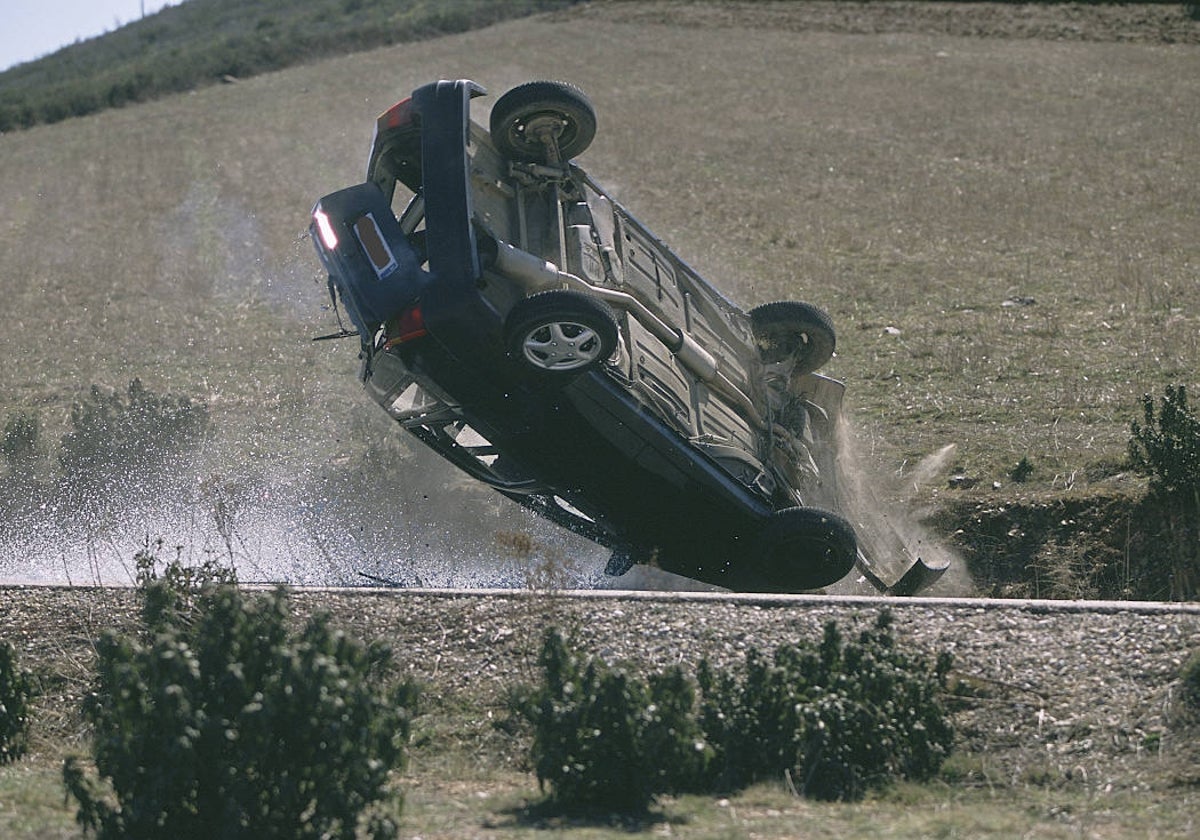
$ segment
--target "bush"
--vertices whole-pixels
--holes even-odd
[[[1200,651],[1195,651],[1181,669],[1180,675],[1182,686],[1182,698],[1185,706],[1193,711],[1200,712]]]
[[[193,612],[158,612],[154,636],[147,642],[107,633],[98,644],[98,686],[83,708],[94,729],[93,756],[98,778],[93,778],[74,757],[62,768],[68,793],[78,802],[77,822],[104,838],[217,837],[294,838],[353,837],[367,810],[383,802],[389,772],[402,766],[415,694],[409,682],[385,691],[381,679],[391,660],[386,648],[365,646],[332,629],[324,616],[313,617],[295,637],[289,635],[287,599],[283,590],[246,602],[234,586],[207,586],[198,594]],[[396,822],[377,811],[370,821],[372,837],[395,836]],[[147,605],[153,591],[171,586],[164,578],[147,584]]]
[[[28,468],[28,464],[36,459],[38,452],[38,444],[40,432],[40,424],[36,414],[20,412],[9,417],[6,423],[0,448],[9,469],[14,472]]]
[[[565,6],[578,0],[443,0],[439,3],[314,0],[282,6],[272,0],[215,0],[204,3],[176,5],[100,37],[67,47],[65,51],[0,72],[0,131],[26,128],[213,84],[226,75],[245,77],[328,56],[491,25],[499,21]]]
[[[593,659],[583,662],[569,652],[558,630],[548,630],[540,657],[545,679],[540,687],[519,699],[517,710],[535,726],[531,753],[540,787],[549,784],[552,803],[566,811],[598,810],[636,813],[646,810],[657,794],[687,790],[700,777],[705,758],[704,747],[694,716],[694,687],[677,668],[642,681]]]
[[[1142,398],[1144,424],[1134,421],[1131,425],[1130,458],[1134,467],[1150,476],[1152,488],[1155,492],[1195,497],[1200,493],[1200,420],[1189,409],[1186,386],[1166,387],[1160,408],[1156,413],[1154,399],[1148,394]]]
[[[40,456],[40,424],[37,414],[19,412],[7,418],[0,443],[0,453],[4,467],[0,473],[0,533],[10,530],[16,534],[30,518],[39,515],[37,507],[42,489],[38,478]]]
[[[87,491],[121,489],[117,485],[145,481],[147,473],[173,464],[181,454],[200,442],[208,426],[208,411],[204,404],[191,402],[187,397],[157,396],[135,378],[128,385],[126,398],[93,385],[87,398],[74,404],[71,411],[72,430],[62,438],[59,461],[64,475],[70,483]]]
[[[56,444],[45,440],[37,413],[18,412],[7,417],[0,442],[0,532],[20,536],[29,529],[44,527],[49,517],[73,529],[97,527],[121,514],[127,507],[177,496],[194,488],[196,482],[185,474],[197,447],[203,440],[209,425],[208,407],[187,398],[156,394],[133,378],[124,394],[92,385],[86,396],[72,404],[69,429]]]
[[[10,643],[3,641],[0,645],[0,766],[13,762],[25,754],[28,744],[28,703],[32,693],[32,685],[29,676],[19,669],[16,659],[16,651]]]
[[[1028,480],[1034,471],[1034,467],[1027,457],[1022,457],[1018,463],[1010,470],[1009,476],[1012,481],[1016,483],[1022,483]]]
[[[135,579],[141,601],[142,619],[150,638],[160,631],[169,631],[175,624],[192,621],[200,607],[198,598],[214,586],[237,586],[237,571],[210,559],[197,566],[185,566],[176,559],[163,564],[157,555],[164,545],[161,538],[153,543],[147,538],[143,547],[134,555]]]
[[[896,779],[926,780],[934,776],[951,749],[954,734],[942,698],[951,661],[946,653],[933,665],[896,647],[891,632],[891,615],[886,611],[856,640],[845,643],[835,623],[827,623],[820,645],[796,644],[780,647],[770,663],[758,651],[750,651],[742,678],[716,673],[707,662],[700,663],[701,725],[715,753],[713,782],[719,788],[732,790],[763,779],[788,777],[801,794],[823,800],[857,800],[869,789]]]
[[[1163,557],[1152,564],[1170,569],[1169,598],[1186,601],[1200,593],[1200,421],[1188,406],[1186,387],[1167,387],[1157,412],[1151,395],[1143,396],[1143,423],[1132,422],[1129,452],[1132,467],[1150,478],[1149,498],[1159,516],[1143,518],[1143,525],[1158,525],[1158,532],[1152,533],[1155,553]]]
[[[194,488],[194,481],[187,478],[192,456],[207,432],[209,420],[207,406],[184,397],[160,396],[146,388],[139,379],[132,379],[124,395],[93,385],[86,397],[72,405],[69,431],[61,437],[58,455],[59,476],[53,489],[54,506],[60,518],[76,528],[98,529],[123,517],[128,509],[173,498]]]
[[[874,626],[847,643],[834,623],[827,624],[821,643],[780,646],[771,661],[752,648],[741,673],[717,670],[705,660],[694,683],[677,668],[641,681],[592,659],[583,663],[569,652],[557,631],[548,632],[541,656],[543,686],[523,696],[517,706],[534,725],[532,755],[539,783],[551,785],[551,803],[564,809],[599,808],[627,812],[644,810],[659,793],[734,791],[763,779],[789,779],[800,794],[823,800],[853,800],[894,779],[927,780],[935,775],[952,748],[953,732],[942,698],[951,660],[947,653],[934,664],[895,648],[889,613],[883,612]]]

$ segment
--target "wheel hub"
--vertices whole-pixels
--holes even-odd
[[[526,359],[535,366],[549,370],[570,370],[587,366],[599,357],[602,344],[596,332],[586,325],[572,322],[554,322],[535,329],[528,334],[522,345]]]
[[[545,151],[547,164],[554,165],[561,162],[559,141],[567,127],[567,121],[560,116],[546,113],[535,115],[517,127],[526,144],[532,146],[541,146]]]

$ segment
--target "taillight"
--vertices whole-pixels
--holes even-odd
[[[389,337],[384,348],[390,348],[428,335],[419,304],[407,308],[392,319],[388,326]]]
[[[402,128],[415,124],[416,113],[413,107],[412,98],[400,101],[378,116],[376,129],[378,134],[388,130]]]

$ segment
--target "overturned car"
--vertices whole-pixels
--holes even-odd
[[[469,79],[426,84],[378,117],[365,182],[327,195],[312,210],[312,234],[336,304],[343,308],[361,342],[361,378],[367,391],[395,421],[457,467],[529,509],[612,550],[606,573],[619,576],[640,563],[732,590],[790,592],[818,589],[845,577],[856,565],[882,589],[911,588],[912,575],[881,576],[861,550],[853,526],[838,513],[837,458],[843,384],[818,372],[835,352],[835,330],[827,313],[808,303],[781,300],[743,311],[697,274],[573,162],[594,138],[597,117],[586,95],[568,83],[536,81],[513,88],[494,102],[487,130],[470,119],[471,101],[486,92]],[[901,573],[920,564],[906,559]]]

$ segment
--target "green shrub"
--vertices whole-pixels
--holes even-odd
[[[36,414],[20,412],[9,417],[5,425],[0,451],[10,470],[16,471],[24,468],[37,457],[40,432],[40,423]]]
[[[297,635],[289,634],[287,598],[283,590],[247,602],[234,586],[210,586],[201,591],[187,616],[164,612],[152,640],[144,641],[108,633],[98,642],[98,690],[85,701],[84,715],[94,728],[95,777],[73,756],[62,768],[68,793],[78,804],[77,819],[86,831],[95,830],[101,838],[224,837],[287,838],[354,837],[368,810],[384,803],[389,772],[402,766],[415,689],[407,682],[385,691],[383,679],[391,654],[379,646],[365,646],[332,629],[323,615],[310,620]],[[368,826],[373,837],[395,836],[397,826],[377,809]],[[171,586],[162,579],[148,582],[146,592]]]
[[[778,648],[771,662],[756,651],[749,652],[742,676],[716,672],[704,661],[699,672],[702,729],[716,754],[712,765],[714,786],[734,790],[759,780],[786,777],[806,796],[824,800],[857,800],[869,789],[896,779],[925,780],[934,776],[951,749],[954,734],[942,698],[951,658],[946,653],[933,665],[896,647],[891,632],[891,616],[885,610],[874,626],[846,643],[834,622],[827,623],[820,645],[794,644]]]
[[[0,644],[0,766],[13,762],[25,754],[28,744],[28,705],[32,692],[32,684],[28,674],[19,669],[14,648],[9,642],[3,640]]]
[[[36,413],[19,412],[7,418],[0,443],[0,453],[4,467],[0,471],[0,533],[7,531],[20,534],[31,517],[45,517],[44,512],[37,510],[43,488],[39,480],[39,469],[41,458],[40,440],[41,436],[39,419]]]
[[[192,620],[194,614],[199,608],[198,598],[213,587],[238,584],[236,570],[210,559],[197,566],[186,566],[177,559],[165,563],[157,556],[164,546],[161,538],[152,544],[148,537],[142,548],[134,555],[135,581],[141,601],[142,620],[149,635],[165,630],[170,630],[173,625]]]
[[[1142,397],[1144,424],[1134,421],[1131,425],[1130,458],[1134,467],[1150,476],[1152,488],[1157,492],[1195,497],[1200,491],[1200,420],[1189,409],[1186,386],[1167,386],[1157,413],[1153,398],[1148,394]]]
[[[517,701],[518,711],[534,725],[532,753],[539,786],[549,785],[552,804],[566,811],[600,810],[633,813],[644,811],[658,794],[689,789],[701,776],[706,754],[694,716],[694,687],[677,668],[643,681],[593,659],[583,662],[571,653],[557,629],[548,630],[539,660],[545,674],[543,684]]]
[[[86,396],[72,404],[70,427],[57,444],[44,445],[38,414],[19,412],[7,417],[0,444],[0,531],[19,535],[32,527],[43,527],[49,515],[72,529],[89,528],[124,511],[128,505],[178,496],[195,488],[185,469],[208,431],[208,408],[187,398],[156,394],[134,378],[123,394],[93,385]]]
[[[1149,498],[1158,516],[1141,519],[1143,529],[1156,528],[1152,534],[1153,566],[1169,570],[1169,598],[1188,601],[1200,594],[1200,421],[1188,405],[1186,387],[1167,387],[1157,412],[1153,398],[1149,394],[1143,397],[1143,422],[1132,422],[1129,455],[1133,468],[1148,475],[1150,480]]]
[[[145,481],[144,472],[173,464],[179,455],[200,442],[208,426],[208,412],[205,404],[192,402],[186,397],[159,396],[144,386],[138,378],[128,384],[126,398],[93,385],[87,397],[75,403],[71,411],[71,431],[62,438],[59,459],[62,472],[73,484],[91,491],[99,488],[112,489],[115,483]]]
[[[1180,673],[1182,688],[1182,698],[1185,706],[1194,711],[1200,711],[1200,651],[1195,651],[1183,666]]]
[[[752,648],[747,652],[744,671],[740,675],[728,670],[716,672],[706,659],[700,663],[698,679],[701,695],[700,714],[701,728],[715,751],[711,766],[711,782],[718,790],[736,790],[764,778],[780,779],[794,766],[801,747],[802,708],[796,699],[804,692],[805,666],[802,662],[795,668],[787,668],[772,662],[759,651]],[[781,657],[789,658],[795,649],[780,652]]]
[[[783,645],[770,660],[752,648],[741,671],[720,670],[702,661],[695,684],[677,668],[642,681],[593,659],[582,661],[571,653],[556,629],[548,633],[541,654],[544,684],[519,698],[518,707],[534,726],[532,755],[539,782],[551,786],[551,803],[565,810],[600,808],[625,812],[644,810],[661,793],[733,791],[763,779],[788,779],[803,795],[824,800],[854,800],[893,779],[929,780],[952,750],[953,732],[942,698],[951,661],[948,653],[933,663],[898,649],[891,634],[891,614],[883,612],[875,625],[848,643],[831,621],[819,643]]]
[[[207,406],[182,397],[155,394],[134,378],[124,394],[93,385],[86,397],[72,405],[69,430],[61,439],[58,454],[58,480],[52,488],[55,511],[74,528],[98,528],[123,517],[127,510],[145,504],[160,504],[163,499],[179,497],[194,490],[195,480],[188,477],[192,457],[207,432],[209,420]]]
[[[1034,467],[1027,457],[1022,457],[1020,461],[1010,470],[1009,477],[1013,482],[1020,483],[1027,481],[1034,471]]]

